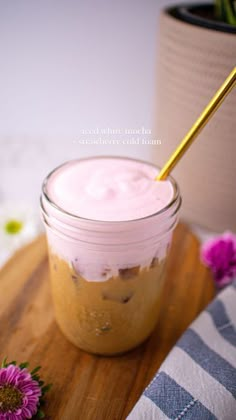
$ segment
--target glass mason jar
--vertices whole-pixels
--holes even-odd
[[[167,178],[172,183],[173,195],[171,202],[164,208],[156,213],[144,218],[127,221],[98,221],[81,218],[67,212],[53,203],[48,195],[47,186],[51,176],[56,173],[57,168],[44,180],[41,198],[41,213],[46,228],[51,276],[51,284],[56,320],[63,333],[70,341],[83,350],[97,354],[110,355],[122,353],[135,347],[144,341],[153,330],[157,322],[160,309],[166,258],[171,241],[172,233],[177,223],[181,200],[178,186],[172,177]]]

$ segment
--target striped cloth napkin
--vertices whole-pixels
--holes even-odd
[[[146,389],[126,420],[177,420],[181,419],[186,420],[236,420],[236,280],[232,285],[223,290],[207,308],[191,325],[183,335],[169,354],[152,381]]]

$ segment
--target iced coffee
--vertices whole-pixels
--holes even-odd
[[[65,336],[78,347],[89,352],[105,355],[119,354],[135,347],[148,337],[156,325],[161,305],[161,298],[164,281],[165,264],[173,230],[178,220],[178,214],[181,201],[177,185],[172,178],[159,182],[154,180],[158,170],[155,166],[144,162],[125,158],[103,157],[71,161],[55,169],[44,181],[41,202],[41,210],[47,233],[51,275],[52,294],[57,322]]]

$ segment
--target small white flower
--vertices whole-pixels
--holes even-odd
[[[3,265],[10,256],[19,248],[33,240],[41,231],[42,227],[39,215],[32,207],[21,204],[17,204],[13,203],[11,204],[0,204],[0,265]]]

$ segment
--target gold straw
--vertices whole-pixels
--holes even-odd
[[[222,85],[205,108],[191,128],[187,133],[179,145],[173,153],[162,169],[158,175],[154,180],[164,180],[175,166],[193,142],[194,140],[207,123],[236,84],[236,66],[231,72]]]

